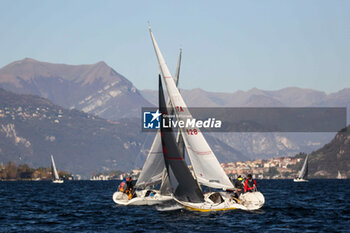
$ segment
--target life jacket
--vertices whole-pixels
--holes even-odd
[[[121,192],[125,192],[124,191],[125,182],[122,182],[119,187],[119,189]]]
[[[251,191],[255,191],[256,187],[257,189],[257,184],[255,180],[251,179],[246,179],[244,187],[244,191],[246,192]]]

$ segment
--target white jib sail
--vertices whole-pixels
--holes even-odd
[[[197,181],[206,186],[216,188],[232,189],[233,186],[217,159],[201,132],[198,128],[193,128],[192,131],[196,129],[196,134],[188,134],[184,128],[181,128],[181,131],[191,163],[192,164]],[[150,33],[159,64],[167,90],[170,99],[174,109],[177,119],[187,121],[185,120],[192,117],[171,75],[164,59],[157,44],[150,27],[149,29]]]
[[[161,142],[160,131],[158,130],[155,137],[150,150],[139,177],[135,186],[138,187],[152,185],[157,183],[161,181],[164,176],[163,174],[165,167]],[[175,75],[175,81],[176,85],[178,84],[180,69],[181,59],[182,55],[182,51],[180,50],[179,58]],[[170,98],[167,103],[167,107],[171,107]]]
[[[54,160],[53,156],[51,154],[51,161],[52,171],[54,178],[54,180],[59,180],[59,175],[58,175]]]
[[[157,131],[157,132],[150,150],[146,160],[136,184],[136,187],[152,185],[157,183],[161,181],[162,177],[162,174],[165,167],[161,143],[160,131]]]

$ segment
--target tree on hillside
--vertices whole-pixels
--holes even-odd
[[[5,179],[16,179],[17,177],[17,166],[16,164],[12,162],[8,162],[6,165],[4,170],[6,175],[5,174]]]
[[[34,171],[35,170],[31,168],[26,164],[21,164],[23,165],[19,165],[17,169],[17,178],[22,179],[31,179]]]

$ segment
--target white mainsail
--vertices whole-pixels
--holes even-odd
[[[338,173],[336,178],[338,179],[342,179],[342,176],[339,170],[338,169]]]
[[[197,127],[192,130],[196,130],[196,134],[189,135],[184,128],[180,128],[185,144],[197,181],[206,186],[214,188],[219,188],[232,189],[233,186],[217,159],[201,132]],[[164,59],[157,44],[150,27],[149,29],[150,33],[161,71],[173,109],[175,110],[175,114],[178,120],[185,120],[192,117],[171,75]]]
[[[304,162],[303,166],[299,173],[299,176],[298,177],[302,179],[307,179],[308,171],[308,159],[309,155],[307,155]]]
[[[166,178],[166,172],[161,142],[160,131],[158,130],[155,137],[148,155],[143,167],[140,175],[135,186],[138,187],[144,187],[150,185],[156,184],[162,180],[164,182]],[[182,49],[180,52],[177,66],[174,80],[177,86],[179,79],[180,69],[182,54]],[[167,103],[167,107],[171,107],[170,98]]]
[[[51,166],[52,170],[53,180],[59,180],[59,176],[56,168],[53,156],[51,154]]]

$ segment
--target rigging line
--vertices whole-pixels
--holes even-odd
[[[140,156],[143,152],[143,150],[148,138],[149,138],[149,135],[154,135],[150,133],[147,133],[147,134],[139,151],[139,152],[136,157],[136,161],[139,160]],[[148,155],[149,151],[150,150],[146,151],[145,155]]]

